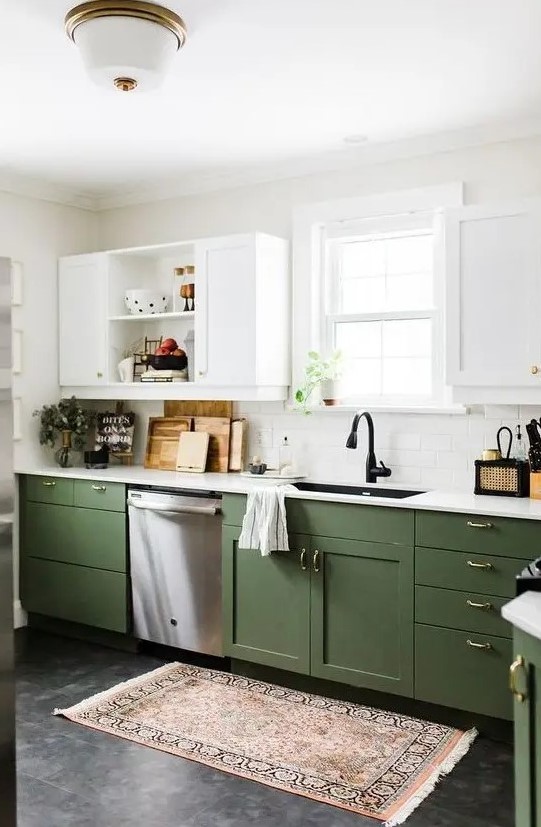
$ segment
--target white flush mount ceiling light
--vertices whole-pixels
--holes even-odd
[[[157,87],[162,81],[174,56],[184,45],[187,34],[184,22],[175,12],[154,3],[135,0],[95,0],[75,6],[67,14],[65,20],[66,33],[79,48],[85,66],[92,79],[101,86],[113,86],[122,91],[145,90]]]

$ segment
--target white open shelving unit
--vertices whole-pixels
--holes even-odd
[[[62,392],[83,398],[106,399],[224,399],[266,401],[287,399],[289,383],[289,249],[286,240],[262,234],[255,233],[66,257],[59,262],[59,370]],[[118,364],[144,339],[174,338],[182,349],[189,351],[184,342],[190,331],[194,332],[194,361],[189,367],[190,382],[120,382]],[[153,314],[130,314],[125,303],[125,293],[131,289],[156,289],[169,299],[166,312]],[[195,266],[195,274],[184,279],[195,284],[194,309],[185,311],[180,292],[182,279],[175,275],[175,269],[189,265]]]

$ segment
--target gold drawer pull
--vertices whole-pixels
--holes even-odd
[[[487,570],[492,570],[493,568],[493,564],[491,563],[479,563],[472,561],[468,560],[467,565],[472,568]]]
[[[107,490],[105,485],[94,485],[94,484],[91,486],[94,491],[103,492],[104,492]]]
[[[467,605],[472,608],[484,610],[489,611],[493,609],[493,604],[489,602],[481,603],[475,602],[467,598],[466,603]]]
[[[320,562],[320,554],[319,550],[315,550],[313,556],[313,566],[314,572],[319,573],[320,571],[319,560]]]
[[[509,671],[509,687],[517,702],[522,703],[527,699],[527,692],[520,692],[517,688],[517,674],[519,670],[523,670],[525,674],[525,683],[527,678],[524,656],[518,655],[515,661],[511,665]]]
[[[466,642],[469,647],[477,649],[486,650],[488,650],[487,651],[492,649],[492,644],[488,642],[486,643],[478,643],[473,641],[469,639],[468,638]]]
[[[307,559],[307,553],[305,548],[301,549],[300,560],[301,570],[306,571],[308,567],[307,566],[306,557]]]
[[[492,528],[493,524],[489,522],[484,523],[469,521],[467,521],[467,525],[468,527],[484,529],[487,528]]]
[[[56,482],[54,481],[43,481],[42,484],[45,487],[54,487],[56,484]]]

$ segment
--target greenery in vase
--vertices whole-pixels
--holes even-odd
[[[63,431],[71,432],[73,439],[73,449],[82,450],[86,447],[87,434],[95,419],[94,412],[84,410],[74,395],[68,399],[62,399],[55,405],[45,405],[39,410],[34,411],[34,416],[40,417],[40,427],[39,436],[40,444],[54,448],[58,437]]]
[[[318,352],[312,351],[308,353],[308,363],[305,368],[305,381],[301,388],[297,389],[295,393],[295,400],[305,414],[309,414],[310,410],[308,406],[311,397],[314,391],[322,382],[339,378],[341,371],[341,367],[343,356],[341,351],[337,350],[328,359],[323,359]]]

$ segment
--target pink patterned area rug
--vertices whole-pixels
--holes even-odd
[[[401,824],[433,789],[442,775],[448,774],[468,750],[477,733],[474,729],[466,732],[402,715],[351,703],[333,700],[214,670],[172,663],[105,691],[66,710],[54,710],[74,722],[299,795],[383,821],[389,826]]]

